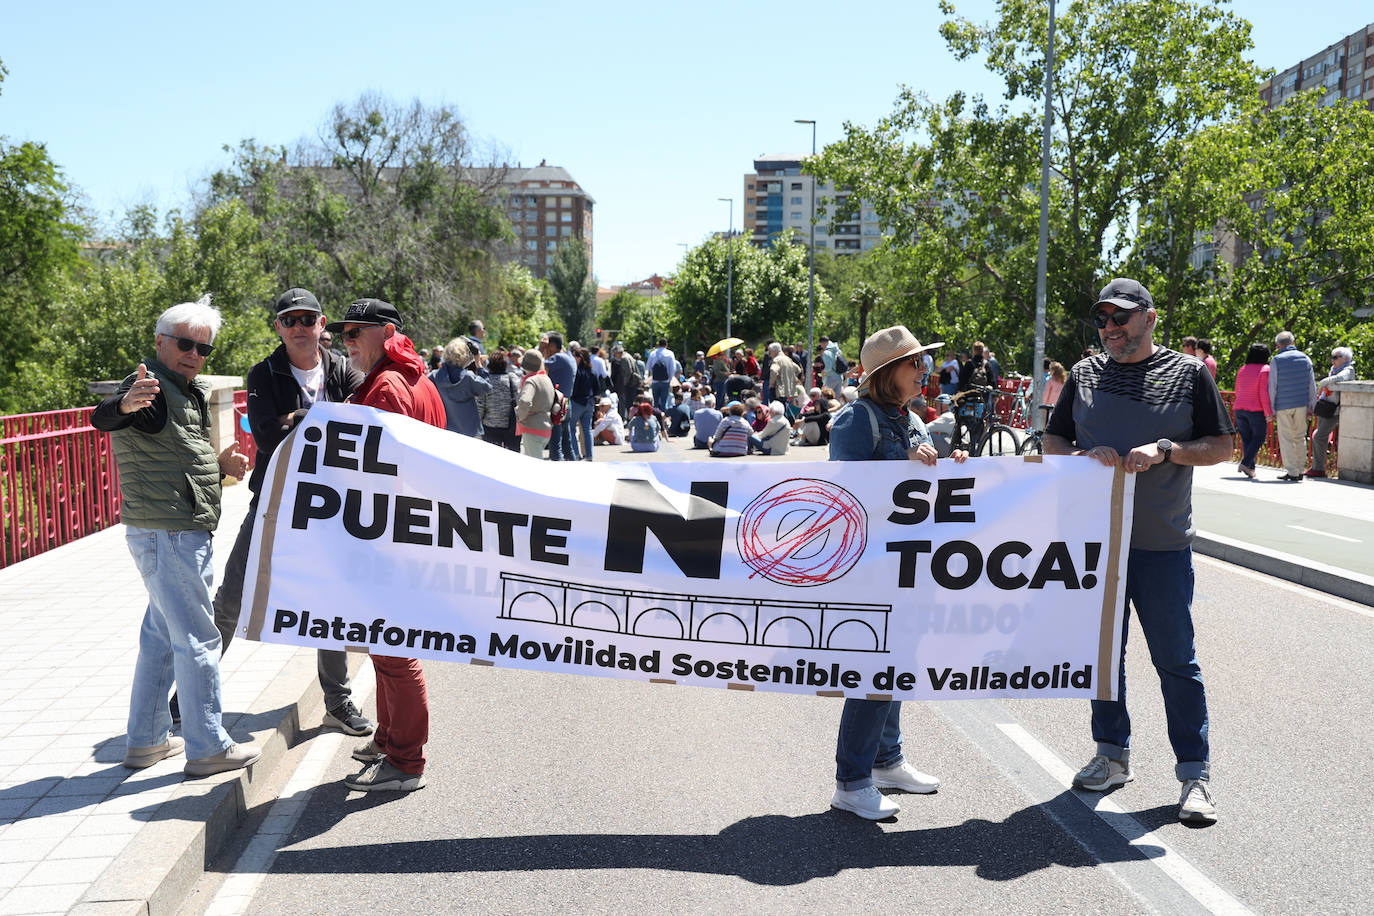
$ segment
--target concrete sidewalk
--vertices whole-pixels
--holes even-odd
[[[251,769],[201,780],[185,780],[180,757],[137,772],[122,767],[128,698],[146,594],[124,543],[124,528],[117,526],[0,571],[0,622],[7,635],[0,655],[0,913],[172,913],[250,809],[273,800],[270,777],[290,745],[319,723],[322,707],[313,651],[237,640],[223,661],[225,724],[235,739],[260,741],[265,754]],[[1275,526],[1243,522],[1250,536],[1239,538],[1212,533],[1228,516],[1257,511],[1271,520],[1299,510],[1352,524],[1350,539],[1374,526],[1374,488],[1328,480],[1278,486],[1241,479],[1230,464],[1195,473],[1199,552],[1374,605],[1374,583],[1366,568],[1328,568],[1265,544]],[[224,513],[216,544],[216,583],[248,503],[246,486],[225,490]],[[674,439],[655,455],[636,455],[617,447],[598,447],[596,460],[712,461]],[[824,461],[826,449],[801,447],[782,459],[745,460]]]
[[[1194,547],[1197,552],[1363,604],[1374,605],[1374,503],[1374,487],[1330,478],[1306,479],[1301,484],[1276,480],[1281,469],[1259,467],[1255,480],[1240,474],[1233,462],[1194,470],[1194,522],[1198,533]]]
[[[183,777],[184,757],[171,758],[140,772],[122,766],[129,695],[146,593],[124,542],[124,526],[116,526],[0,571],[0,624],[7,636],[0,650],[0,914],[59,912],[172,913],[249,807],[265,802],[262,776],[274,768],[297,731],[301,715],[313,716],[306,727],[317,725],[321,702],[313,651],[238,640],[222,661],[224,724],[236,741],[253,740],[263,744],[263,758],[249,770],[196,780]],[[246,485],[226,489],[219,537],[215,539],[216,583],[250,498]]]

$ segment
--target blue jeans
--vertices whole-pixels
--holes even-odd
[[[594,404],[590,402],[584,405],[577,402],[569,402],[571,407],[568,424],[570,428],[574,460],[592,460],[593,453],[592,422]],[[577,430],[581,433],[580,441],[581,447],[579,452],[579,441]]]
[[[1240,464],[1253,470],[1258,452],[1265,440],[1267,432],[1267,419],[1262,411],[1236,410],[1235,417],[1242,444],[1242,456]]]
[[[657,381],[651,381],[651,394],[654,405],[661,411],[665,411],[672,405],[671,384],[671,380]]]
[[[836,758],[836,780],[838,788],[849,792],[873,785],[872,771],[875,767],[886,768],[899,766],[904,760],[900,727],[900,701],[845,699],[838,732]]]
[[[214,621],[210,589],[213,575],[210,532],[195,530],[162,530],[126,526],[126,540],[150,599],[140,631],[139,648],[131,693],[127,741],[130,747],[154,746],[166,740],[172,724],[167,700],[174,680],[178,691],[187,760],[215,756],[233,743],[221,723],[221,692],[219,668],[221,637]]]
[[[1174,551],[1129,550],[1126,590],[1127,607],[1122,620],[1122,659],[1118,701],[1092,701],[1092,731],[1099,753],[1118,760],[1124,757],[1129,748],[1131,729],[1126,705],[1125,652],[1130,607],[1134,607],[1162,688],[1169,739],[1176,758],[1176,775],[1179,780],[1209,777],[1208,717],[1204,687],[1196,655],[1191,610],[1195,581],[1190,548]]]
[[[550,461],[576,460],[576,454],[571,432],[572,427],[570,414],[562,423],[553,426],[547,447]]]

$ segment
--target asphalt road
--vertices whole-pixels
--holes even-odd
[[[360,767],[347,757],[352,739],[318,734],[294,749],[298,810],[260,811],[240,843],[217,863],[183,912],[334,913],[364,909],[381,912],[909,912],[1106,913],[1151,912],[1366,913],[1374,904],[1374,825],[1363,775],[1374,711],[1367,687],[1374,664],[1374,611],[1204,558],[1198,558],[1195,617],[1212,718],[1213,786],[1222,819],[1209,829],[1176,822],[1177,791],[1155,676],[1134,626],[1128,660],[1136,781],[1104,796],[1067,790],[1067,777],[1091,755],[1087,703],[1072,701],[908,703],[904,707],[906,751],[913,763],[945,780],[934,796],[894,796],[904,807],[895,820],[875,824],[829,809],[839,700],[664,686],[437,663],[427,665],[432,715],[427,789],[407,795],[349,795],[339,780]]]

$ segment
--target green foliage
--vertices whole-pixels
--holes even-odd
[[[36,373],[34,358],[43,328],[49,327],[49,308],[78,262],[83,229],[73,220],[67,199],[68,187],[43,146],[31,143],[9,146],[0,136],[0,299],[5,303],[0,312],[0,339],[5,342],[0,354],[0,414],[42,409],[41,392],[54,381],[47,369]]]
[[[644,296],[630,290],[621,290],[600,305],[597,310],[597,327],[618,332],[615,336],[629,352],[642,354],[655,345],[661,331],[665,330],[658,320],[664,299],[662,295]]]
[[[574,237],[559,245],[546,278],[554,296],[556,310],[567,333],[574,339],[587,340],[590,335],[592,321],[596,312],[596,284],[590,273],[590,258],[585,242]]]
[[[501,300],[486,321],[489,341],[505,347],[532,345],[543,331],[565,330],[558,314],[554,297],[548,283],[533,277],[528,270],[516,263],[504,265],[501,275]]]
[[[754,348],[772,339],[806,339],[808,299],[808,261],[806,247],[797,244],[791,231],[780,234],[771,247],[761,250],[738,238],[733,240],[733,287],[731,291],[731,333]],[[666,289],[658,316],[659,330],[672,342],[684,341],[689,350],[705,349],[725,336],[728,270],[731,258],[730,241],[714,237],[688,252],[682,266]],[[817,329],[825,330],[820,318],[830,299],[819,276],[816,283]]]
[[[959,93],[935,103],[903,88],[895,110],[870,130],[847,123],[846,138],[807,164],[809,169],[872,202],[902,257],[903,284],[945,339],[964,346],[978,336],[992,344],[1006,367],[1029,369],[1034,317],[1044,51],[1048,28],[1047,6],[1039,0],[1002,0],[997,23],[979,24],[958,17],[948,1],[941,31],[956,58],[982,57],[1007,88],[1000,104]],[[1258,70],[1242,56],[1250,47],[1249,25],[1210,0],[1080,0],[1061,9],[1057,22],[1047,329],[1049,356],[1068,363],[1091,337],[1081,320],[1103,280],[1119,271],[1136,243],[1136,213],[1158,200],[1186,160],[1192,136],[1207,126],[1242,119],[1255,110]],[[1216,214],[1194,209],[1175,229],[1175,238],[1192,237],[1187,228],[1211,226]]]

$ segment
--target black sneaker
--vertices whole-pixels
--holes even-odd
[[[181,716],[179,708],[178,695],[174,692],[169,699],[169,711],[173,725],[179,725],[181,721]]]
[[[348,735],[355,736],[362,736],[371,735],[374,730],[374,725],[371,721],[361,714],[351,700],[345,699],[342,703],[326,712],[323,718],[323,726],[336,728]]]

